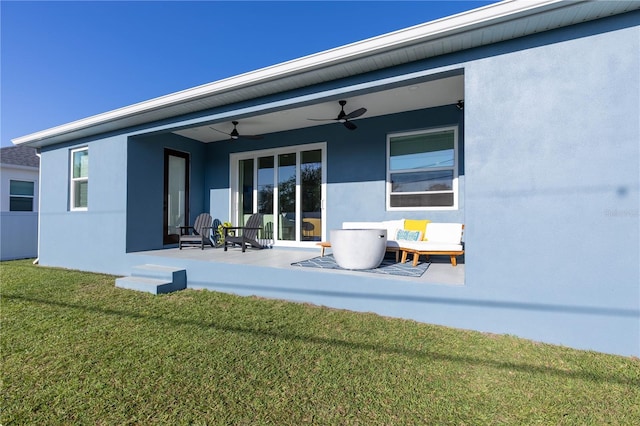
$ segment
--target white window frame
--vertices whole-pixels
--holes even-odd
[[[326,205],[327,157],[327,142],[317,142],[308,144],[284,146],[270,149],[250,151],[230,154],[230,197],[229,216],[232,222],[238,223],[240,216],[238,208],[239,193],[238,170],[239,162],[242,160],[273,156],[276,161],[274,169],[274,210],[278,212],[278,187],[277,183],[279,180],[277,162],[278,155],[296,152],[296,173],[297,177],[296,188],[296,212],[299,212],[301,208],[300,201],[300,184],[299,180],[300,172],[300,156],[303,151],[321,150],[322,156],[322,173],[321,196],[322,222],[322,241],[326,241],[327,236],[326,229],[326,213],[325,209]],[[317,244],[311,241],[301,241],[300,231],[299,227],[296,227],[296,241],[282,240],[277,240],[277,244],[282,247],[306,247]],[[253,212],[257,211],[257,204],[258,200],[257,193],[257,161],[254,161],[254,181]]]
[[[387,211],[427,211],[450,210],[457,210],[459,194],[458,189],[458,160],[459,156],[458,143],[458,126],[444,126],[442,127],[432,128],[414,131],[393,133],[387,135],[387,140],[386,165],[387,169],[386,182],[386,207]],[[444,131],[453,131],[454,139],[454,162],[453,167],[439,168],[426,168],[422,170],[440,170],[449,169],[453,170],[452,190],[442,191],[425,191],[420,193],[428,194],[447,193],[453,192],[453,206],[430,206],[408,207],[392,207],[391,204],[392,189],[391,174],[399,172],[396,170],[391,171],[391,156],[390,152],[391,148],[391,138],[442,132]]]
[[[75,206],[75,199],[76,183],[81,182],[87,182],[87,187],[89,180],[88,172],[86,177],[74,177],[74,158],[77,153],[84,151],[88,157],[88,147],[83,147],[79,148],[73,149],[70,152],[70,169],[69,173],[70,195],[70,211],[88,211],[88,199],[87,202],[87,206]]]
[[[18,179],[9,179],[9,211],[16,212],[22,211],[23,212],[35,212],[35,202],[36,182],[32,180]],[[15,194],[11,193],[11,182],[18,182],[31,183],[33,186],[33,194],[29,195]],[[32,201],[31,206],[31,210],[11,210],[11,200],[14,198],[18,198],[31,199]]]

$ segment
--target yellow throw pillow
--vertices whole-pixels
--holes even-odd
[[[431,222],[430,220],[417,220],[405,219],[404,224],[404,230],[418,231],[422,232],[424,242],[427,240],[426,235],[426,230],[427,224]]]

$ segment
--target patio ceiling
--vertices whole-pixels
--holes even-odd
[[[262,135],[277,132],[329,124],[342,125],[334,121],[314,121],[309,118],[335,118],[340,111],[339,99],[348,100],[345,109],[346,114],[363,106],[368,111],[359,118],[352,120],[356,125],[359,120],[385,115],[457,103],[464,98],[464,75],[457,75],[435,80],[409,84],[404,86],[368,93],[351,95],[347,93],[342,95],[331,95],[330,99],[310,104],[242,117],[238,116],[172,132],[182,136],[203,142],[228,141],[229,137],[219,131],[230,133],[233,128],[232,120],[240,121],[238,127],[240,134],[253,135]]]

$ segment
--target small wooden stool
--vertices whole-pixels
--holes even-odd
[[[321,257],[324,257],[325,253],[325,249],[331,247],[331,243],[329,242],[319,242],[315,244],[321,247]]]

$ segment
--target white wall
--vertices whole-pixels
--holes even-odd
[[[38,169],[29,167],[9,165],[3,164],[0,173],[0,260],[7,260],[37,257],[38,233],[38,214],[39,194]],[[33,212],[10,212],[10,180],[34,181],[34,198]]]

